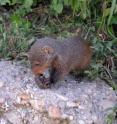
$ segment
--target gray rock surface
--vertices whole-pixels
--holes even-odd
[[[9,61],[0,61],[0,124],[106,124],[105,120],[107,116],[110,112],[109,108],[113,107],[117,102],[117,97],[115,93],[112,88],[107,85],[103,81],[98,79],[94,81],[90,82],[85,80],[79,83],[74,79],[70,77],[71,76],[66,77],[66,81],[62,81],[57,83],[50,88],[52,89],[40,89],[37,85],[34,80],[34,75],[32,74],[30,69],[25,67],[25,66]]]

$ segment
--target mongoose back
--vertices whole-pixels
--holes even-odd
[[[59,80],[65,79],[64,78],[64,76],[68,74],[70,72],[74,70],[78,70],[79,71],[87,68],[87,67],[90,63],[91,59],[91,55],[92,51],[88,43],[81,38],[77,36],[75,36],[66,39],[62,41],[59,41],[55,39],[46,37],[47,38],[42,38],[37,40],[32,46],[29,51],[29,59],[31,63],[31,68],[35,75],[43,75],[46,70],[48,69],[52,70],[50,72],[51,81],[49,82],[56,82]]]

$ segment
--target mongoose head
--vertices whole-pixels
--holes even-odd
[[[54,51],[52,47],[47,45],[41,46],[42,45],[37,46],[39,45],[37,44],[38,45],[34,44],[29,51],[29,59],[31,64],[31,68],[35,75],[42,75],[45,71],[46,73],[46,71],[49,67],[51,64],[52,58]]]

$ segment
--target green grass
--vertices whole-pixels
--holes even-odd
[[[10,22],[10,17],[9,19],[8,17],[9,21],[5,21],[5,19],[1,17],[0,26],[0,57],[7,58],[5,57],[10,58],[14,58],[16,57],[18,53],[23,52],[27,50],[29,45],[28,41],[29,35],[29,31],[28,27],[27,29],[23,26],[25,26],[24,24],[18,25],[14,24],[16,23]]]
[[[106,124],[113,124],[114,123],[117,111],[117,103],[113,108],[107,109],[111,112],[110,113],[107,117],[105,121]]]

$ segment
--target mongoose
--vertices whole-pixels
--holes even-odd
[[[78,70],[79,71],[84,69],[90,64],[91,56],[91,49],[87,42],[86,42],[81,38],[78,36],[74,36],[61,41],[59,41],[55,39],[46,37],[47,38],[42,38],[37,40],[31,47],[29,51],[29,58],[31,65],[32,70],[37,77],[40,75],[41,77],[46,71],[48,74],[47,70],[50,70],[50,83],[52,82],[56,82],[60,80],[64,79],[65,75],[74,70]]]

